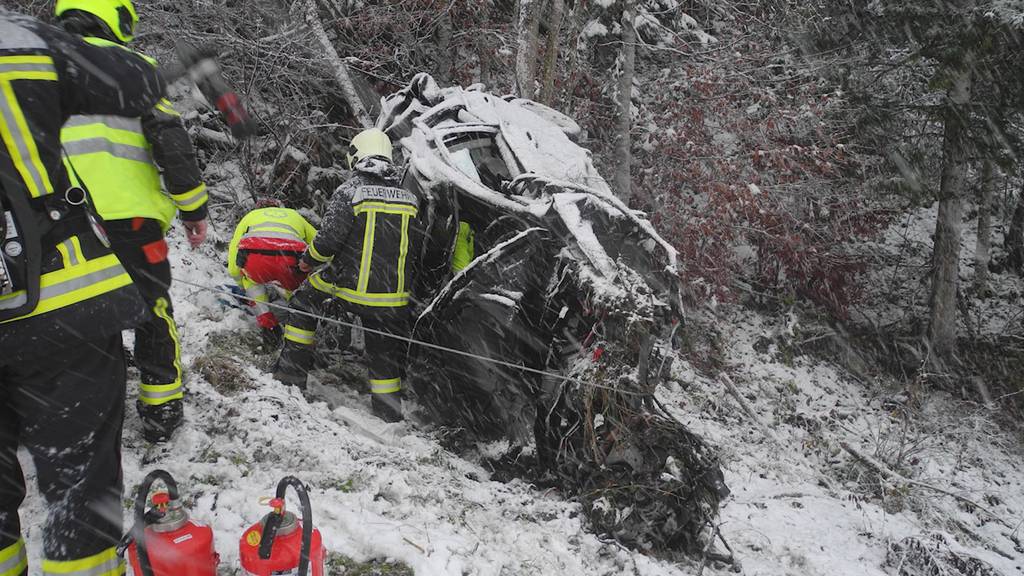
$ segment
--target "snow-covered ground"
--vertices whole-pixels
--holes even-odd
[[[577,504],[518,480],[505,483],[490,480],[488,468],[445,450],[431,430],[412,423],[387,424],[370,415],[368,398],[343,381],[340,388],[314,384],[315,402],[273,380],[263,369],[267,359],[251,353],[253,323],[240,311],[223,308],[214,294],[192,285],[214,286],[228,281],[221,255],[211,244],[191,253],[177,228],[172,233],[175,284],[173,291],[186,368],[204,356],[219,354],[242,369],[239,389],[206,381],[198,368],[188,370],[187,424],[165,448],[144,444],[135,412],[129,408],[125,432],[126,488],[130,491],[149,470],[160,467],[174,474],[195,518],[212,525],[223,574],[238,574],[238,538],[269,509],[258,500],[272,494],[279,478],[293,474],[309,484],[316,526],[322,531],[328,551],[360,561],[389,558],[411,566],[417,575],[691,575],[699,572],[699,562],[673,563],[626,550],[587,531]],[[934,392],[921,396],[918,404],[887,382],[859,382],[826,364],[784,354],[771,342],[787,328],[747,311],[721,309],[722,354],[734,381],[768,431],[747,418],[720,382],[707,379],[685,362],[677,362],[673,379],[659,397],[679,419],[720,447],[730,495],[721,514],[721,530],[749,576],[885,575],[897,573],[884,565],[888,541],[940,532],[952,546],[988,561],[1006,576],[1024,573],[1021,523],[1024,518],[1024,462],[1021,442],[993,428],[984,409]],[[838,446],[841,440],[899,468],[902,473],[981,502],[1011,527],[934,492],[882,483]],[[45,511],[32,487],[22,515],[34,565],[40,551],[39,527]],[[706,567],[703,574],[727,574],[725,569]]]

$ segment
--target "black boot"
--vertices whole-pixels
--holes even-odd
[[[159,405],[151,405],[138,401],[136,406],[143,426],[143,435],[146,440],[153,443],[159,443],[167,441],[183,420],[183,405],[181,399],[175,399]]]
[[[313,363],[313,348],[309,346],[302,346],[286,342],[276,363],[273,370],[273,377],[286,385],[295,386],[301,390],[305,391],[308,372]]]
[[[371,394],[371,404],[373,413],[386,422],[398,422],[403,420],[401,395],[398,393],[388,393],[386,394]]]

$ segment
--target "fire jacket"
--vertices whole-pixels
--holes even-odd
[[[235,230],[228,249],[228,272],[245,291],[247,296],[255,301],[257,320],[261,327],[270,328],[277,325],[277,319],[266,304],[269,300],[269,295],[260,279],[254,280],[247,275],[240,257],[240,245],[246,248],[243,252],[257,251],[267,255],[292,251],[295,247],[300,246],[299,253],[313,241],[318,231],[305,218],[295,210],[284,208],[269,207],[253,210],[240,221]],[[294,274],[289,274],[289,278],[277,278],[278,282],[287,290],[293,290],[297,287],[289,281]]]
[[[413,271],[424,229],[419,216],[421,201],[417,195],[398,186],[398,180],[392,164],[375,158],[366,158],[356,165],[356,174],[336,190],[332,197],[319,233],[302,259],[311,266],[329,265],[309,277],[310,285],[318,290],[354,304],[373,307],[400,307],[408,304]]]
[[[97,211],[104,220],[118,220],[138,217],[157,220],[166,232],[178,210],[183,220],[201,220],[207,216],[206,204],[208,197],[192,144],[180,116],[166,99],[162,99],[141,118],[129,118],[107,115],[77,115],[70,118],[61,131],[61,140],[71,166],[69,175],[73,182],[80,177],[88,188]],[[101,38],[84,38],[93,45],[128,49]],[[167,193],[162,192],[161,169]],[[155,65],[155,61],[139,54]]]
[[[75,342],[103,337],[131,326],[145,316],[145,306],[117,258],[97,239],[78,195],[70,187],[61,159],[59,136],[61,125],[73,114],[107,114],[139,116],[150,110],[164,93],[163,79],[150,63],[127,50],[89,45],[62,31],[0,8],[0,198],[3,214],[0,257],[9,282],[0,282],[0,356],[6,360]]]

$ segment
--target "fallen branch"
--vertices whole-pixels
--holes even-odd
[[[360,98],[347,68],[327,36],[317,9],[317,0],[305,0],[306,20],[310,26],[317,40],[324,50],[325,56],[332,68],[335,79],[338,83],[344,97],[351,109],[354,116],[364,128],[372,127],[373,123]]]
[[[884,477],[900,483],[930,490],[951,497],[986,513],[994,520],[1008,528],[1013,529],[1013,526],[1001,517],[984,506],[972,500],[945,488],[908,478],[897,472],[892,470],[883,463],[853,447],[845,441],[839,441],[839,445],[858,460],[874,469]]]
[[[759,427],[766,436],[773,440],[778,440],[772,430],[764,423],[760,419],[740,393],[738,389],[727,374],[723,372],[721,375],[722,380],[725,385],[728,392],[737,402],[744,413],[753,423]]]

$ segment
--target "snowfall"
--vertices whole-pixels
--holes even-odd
[[[508,445],[482,445],[469,453],[455,454],[442,447],[440,432],[418,418],[414,400],[406,403],[410,421],[389,425],[370,414],[368,396],[345,378],[312,377],[310,399],[274,380],[266,370],[270,357],[258,354],[254,323],[244,310],[224,306],[212,288],[228,282],[223,249],[234,222],[215,221],[208,244],[191,252],[178,226],[170,234],[176,282],[172,290],[187,380],[186,423],[168,444],[154,447],[143,441],[135,410],[128,409],[124,437],[126,526],[132,492],[149,470],[162,468],[174,475],[194,519],[213,526],[221,574],[239,574],[238,541],[244,530],[270,510],[260,499],[272,495],[279,478],[293,474],[309,486],[315,526],[321,531],[328,552],[361,562],[376,559],[405,563],[419,575],[681,575],[730,573],[726,566],[701,566],[699,560],[665,561],[631,550],[589,531],[576,503],[554,490],[539,489],[522,480],[495,482],[483,456],[498,456]],[[882,575],[898,573],[885,559],[889,542],[938,535],[950,550],[981,558],[1006,576],[1023,573],[1024,461],[1021,440],[993,426],[990,409],[943,392],[926,395],[918,412],[925,418],[908,424],[900,418],[903,387],[879,377],[866,380],[820,360],[783,354],[775,343],[796,333],[796,318],[769,318],[736,306],[717,306],[727,372],[758,419],[747,416],[719,379],[708,377],[682,359],[676,362],[671,379],[658,395],[674,416],[719,448],[730,494],[723,504],[719,529],[738,559],[740,573],[752,576]],[[841,441],[875,457],[902,449],[913,462],[914,478],[983,504],[988,513],[926,488],[884,490],[880,497],[866,498],[859,484],[871,473],[838,446]],[[38,567],[44,510],[26,454],[20,454],[32,490],[21,511],[32,561]],[[214,356],[239,370],[233,387],[209,382],[200,366]],[[925,237],[935,210],[921,210],[916,231]],[[137,372],[131,371],[128,395],[136,395]],[[907,224],[892,233],[906,238]]]

